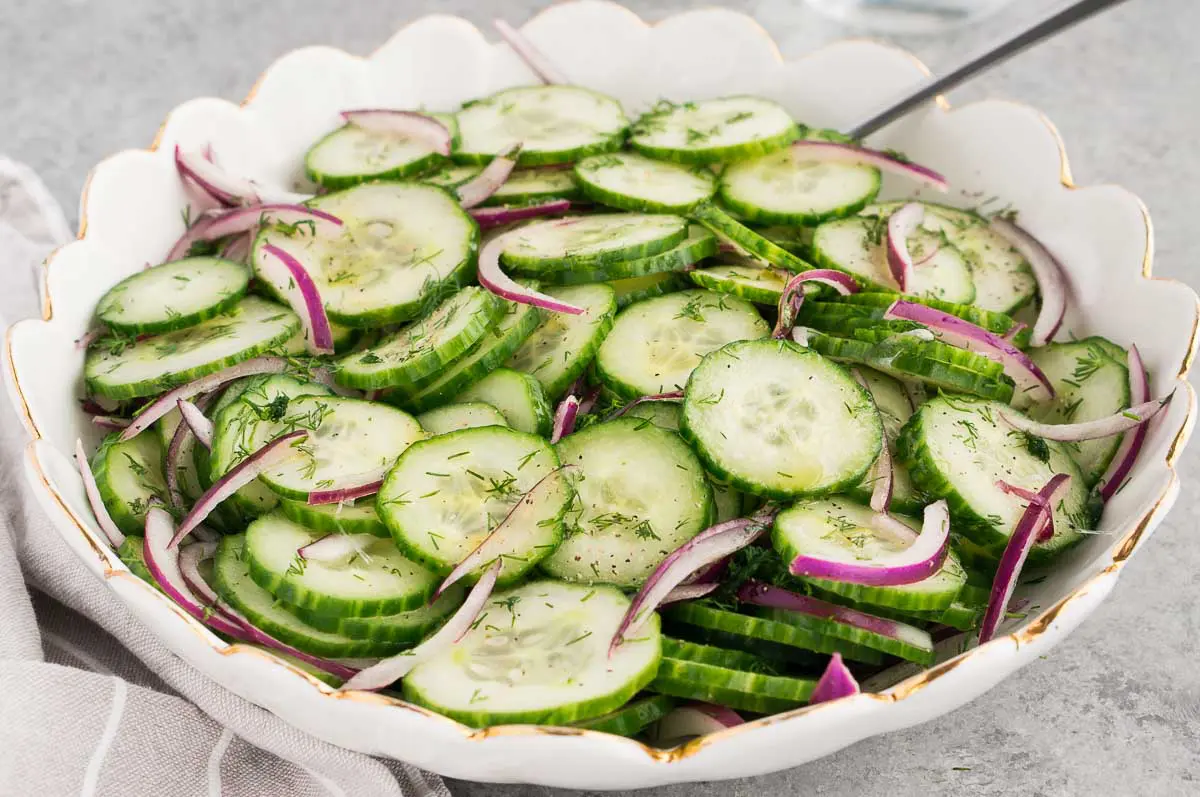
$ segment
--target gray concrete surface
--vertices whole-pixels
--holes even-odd
[[[1194,446],[1180,462],[1184,490],[1178,505],[1140,556],[1131,563],[1111,599],[1065,645],[972,704],[922,727],[868,741],[811,765],[756,779],[663,789],[662,796],[718,795],[866,797],[870,795],[1200,795],[1200,540],[1197,536],[1200,447]],[[521,23],[541,2],[448,0],[301,1],[265,3],[176,0],[1,0],[0,5],[0,150],[38,169],[71,215],[87,169],[107,153],[147,144],[167,110],[199,94],[241,99],[265,64],[292,48],[319,42],[366,54],[408,19],[432,11],[462,15],[482,26],[496,14]],[[1196,189],[1200,181],[1200,54],[1193,31],[1200,29],[1200,4],[1192,0],[1137,0],[1008,64],[952,96],[958,102],[991,95],[1020,99],[1041,108],[1056,121],[1068,143],[1078,183],[1118,182],[1138,192],[1152,208],[1158,236],[1157,274],[1200,283]],[[797,55],[849,31],[826,22],[795,0],[728,2],[754,16],[775,36],[786,56]],[[1011,10],[977,28],[932,38],[899,40],[936,69],[947,67],[1014,22],[1053,5],[1045,0],[1018,0]],[[456,795],[538,795],[546,789],[451,783]],[[630,1],[628,5],[650,20],[698,3]]]

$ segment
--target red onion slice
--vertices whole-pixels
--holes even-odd
[[[1028,327],[1024,322],[1017,321],[1010,327],[1008,331],[1003,334],[1002,337],[1005,341],[1013,342],[1020,333]]]
[[[926,633],[921,629],[905,623],[881,617],[791,591],[758,581],[747,581],[738,590],[738,600],[752,605],[785,610],[823,619],[922,647],[927,647],[931,644]]]
[[[307,504],[315,506],[329,504],[342,503],[377,494],[382,485],[382,479],[380,479],[357,485],[328,490],[310,492],[307,499]]]
[[[911,178],[943,192],[948,191],[948,184],[943,176],[932,170],[883,151],[879,151],[845,143],[817,140],[799,140],[791,144],[792,149],[805,160],[817,162],[858,164],[877,168],[882,171]]]
[[[1061,482],[1057,490],[1047,499],[1037,492],[1011,484],[1003,480],[997,480],[996,485],[999,489],[1007,494],[1019,497],[1026,501],[1047,505],[1051,510],[1043,516],[1042,521],[1036,533],[1037,541],[1042,542],[1052,538],[1054,531],[1054,517],[1052,509],[1062,497],[1069,485],[1068,481]]]
[[[584,314],[584,309],[560,301],[530,288],[520,285],[503,272],[500,265],[500,256],[508,242],[510,233],[498,236],[484,246],[478,258],[478,281],[481,286],[504,299],[522,304],[527,304],[547,310],[575,315]]]
[[[493,25],[504,41],[512,48],[515,53],[535,74],[543,83],[553,85],[560,85],[568,82],[558,68],[533,46],[531,42],[519,31],[502,19],[494,19]]]
[[[108,333],[108,328],[102,325],[88,331],[75,341],[76,350],[86,350],[98,339]]]
[[[656,567],[632,601],[610,643],[609,654],[610,658],[627,635],[635,633],[669,594],[694,572],[751,544],[767,530],[769,522],[751,518],[738,518],[711,526],[672,552]]]
[[[451,586],[475,570],[492,561],[501,562],[507,529],[521,519],[522,511],[535,506],[549,494],[560,488],[559,482],[564,476],[565,471],[578,467],[573,465],[565,465],[555,469],[543,477],[512,506],[501,521],[476,547],[461,560],[439,586],[433,595],[432,600],[436,600]]]
[[[859,684],[845,664],[840,653],[835,652],[808,700],[811,705],[838,699],[860,693]]]
[[[936,337],[944,342],[976,353],[998,362],[1002,365],[1005,373],[1013,379],[1019,389],[1027,393],[1033,401],[1046,401],[1056,394],[1049,380],[1037,365],[1024,353],[1002,338],[989,331],[969,322],[929,306],[897,299],[888,309],[883,316],[885,320],[906,320],[920,324],[933,331]]]
[[[254,239],[252,233],[244,233],[232,237],[229,242],[225,244],[220,253],[220,258],[245,264],[251,251]]]
[[[198,401],[204,408],[182,399],[178,403],[182,419],[176,428],[168,445],[165,457],[165,478],[168,490],[168,500],[173,509],[182,511],[185,507],[185,502],[180,485],[179,472],[181,465],[180,460],[184,452],[184,445],[189,434],[195,434],[193,425],[184,414],[183,406],[192,407],[203,421],[208,424],[209,443],[206,447],[211,449],[212,423],[203,415],[203,411],[213,400],[215,392],[199,397]]]
[[[451,153],[452,137],[447,127],[435,118],[422,113],[391,109],[377,109],[356,109],[344,111],[340,114],[347,123],[366,130],[396,134],[421,141],[436,153],[447,156]]]
[[[451,647],[470,630],[492,593],[502,564],[498,560],[483,575],[470,591],[463,603],[451,618],[434,634],[415,647],[391,657],[381,660],[378,664],[363,670],[342,685],[341,690],[377,690],[385,687],[408,674],[415,666]]]
[[[555,413],[550,443],[554,444],[573,432],[580,404],[579,398],[574,395],[569,395],[559,403]]]
[[[673,747],[691,739],[717,733],[742,724],[744,720],[733,710],[723,707],[702,703],[694,703],[675,708],[658,722],[654,736],[656,744],[663,747]]]
[[[217,542],[196,542],[185,546],[181,546],[178,552],[179,568],[184,581],[195,595],[200,603],[207,608],[219,610],[220,600],[217,594],[203,577],[199,570],[200,563],[212,558],[215,554],[218,546]]]
[[[118,527],[105,506],[81,440],[77,439],[75,453],[77,464],[81,477],[87,499],[99,526],[113,548],[117,548],[125,541],[125,536]]]
[[[803,303],[805,296],[802,286],[807,282],[817,282],[831,287],[841,295],[848,295],[858,291],[858,285],[848,274],[831,269],[811,269],[791,276],[785,285],[778,304],[778,319],[771,337],[781,339],[789,336],[795,324],[795,319]]]
[[[1006,613],[1021,570],[1030,552],[1037,541],[1038,533],[1046,514],[1052,514],[1051,499],[1071,478],[1069,474],[1055,474],[1039,492],[1040,501],[1030,501],[1011,535],[1003,553],[992,586],[988,605],[981,623],[979,634],[979,645],[989,641],[995,634]]]
[[[215,240],[231,236],[241,236],[236,240],[245,241],[244,257],[253,241],[245,236],[260,227],[272,224],[296,225],[311,224],[311,234],[317,234],[319,225],[338,227],[343,226],[342,220],[336,216],[320,210],[292,203],[271,203],[212,212],[203,215],[185,231],[166,256],[166,263],[185,257],[194,243]]]
[[[475,177],[454,190],[463,209],[473,208],[491,197],[507,180],[516,166],[521,148],[521,144],[514,144],[497,154],[489,164]]]
[[[533,205],[523,206],[495,206],[478,208],[471,208],[468,212],[476,221],[482,229],[488,229],[534,218],[564,214],[572,208],[571,201],[564,199],[557,199]]]
[[[660,601],[659,606],[702,598],[710,594],[720,586],[719,582],[707,581],[702,583],[682,584],[674,588]]]
[[[997,215],[990,222],[991,229],[1007,241],[1031,265],[1041,296],[1041,306],[1031,334],[1031,345],[1042,346],[1051,341],[1063,322],[1067,305],[1068,283],[1063,267],[1057,258],[1040,242],[1012,220]]]
[[[652,395],[642,396],[630,402],[614,411],[605,419],[606,421],[615,419],[624,415],[637,406],[643,403],[655,401],[682,401],[684,394],[682,390],[678,390]]]
[[[328,355],[334,353],[333,337],[328,316],[316,284],[304,266],[287,251],[268,243],[261,248],[266,257],[260,259],[257,265],[263,277],[279,290],[288,304],[300,317],[307,349],[313,355]]]
[[[919,582],[934,575],[942,566],[949,551],[949,515],[946,500],[940,500],[925,507],[923,527],[915,542],[906,549],[876,558],[869,562],[851,562],[827,559],[801,554],[789,564],[791,574],[871,586],[895,586]]]
[[[215,390],[229,382],[247,376],[284,373],[290,367],[287,359],[280,357],[264,356],[245,361],[200,378],[164,393],[143,408],[134,418],[121,437],[122,441],[130,440],[175,408],[180,399],[191,399],[197,395]]]
[[[181,177],[191,181],[207,194],[222,204],[230,206],[255,203],[260,201],[256,187],[250,180],[230,174],[216,165],[210,158],[196,152],[185,152],[176,144],[174,155],[176,167]]]
[[[339,562],[361,553],[373,542],[377,539],[373,534],[355,534],[329,533],[297,549],[297,554],[306,561],[327,562]]]
[[[1076,442],[1107,437],[1125,432],[1146,423],[1168,405],[1173,397],[1173,392],[1164,398],[1141,403],[1108,417],[1072,424],[1050,424],[1034,421],[1026,416],[1000,412],[1000,418],[1012,428],[1044,439],[1065,442]]]
[[[207,418],[202,410],[195,404],[185,399],[180,399],[177,404],[184,422],[202,445],[208,449],[212,448],[214,432],[214,423]]]
[[[231,469],[211,486],[195,503],[183,520],[170,543],[172,549],[197,526],[205,520],[218,505],[240,489],[254,480],[265,470],[292,455],[292,445],[308,438],[308,430],[297,430],[267,443]]]
[[[1112,460],[1099,482],[1098,490],[1105,503],[1121,489],[1139,454],[1149,430],[1148,424],[1140,424],[1130,432],[1124,435]],[[1127,357],[1131,401],[1142,402],[1148,401],[1150,396],[1149,377],[1136,345],[1131,345]]]
[[[130,423],[129,419],[116,416],[100,415],[95,415],[90,418],[92,424],[100,428],[112,431],[122,430],[128,427]]]
[[[914,202],[904,205],[891,214],[887,221],[887,258],[892,275],[898,286],[901,293],[907,292],[912,284],[914,264],[908,245],[908,240],[924,221],[925,213],[924,205]]]

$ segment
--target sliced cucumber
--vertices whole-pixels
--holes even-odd
[[[548,85],[508,89],[468,104],[457,113],[461,142],[453,157],[456,161],[466,163],[488,163],[496,153],[518,144],[522,146],[518,163],[523,166],[530,166],[572,162],[592,154],[620,149],[629,122],[619,102],[602,94],[574,86]]]
[[[176,474],[180,493],[187,501],[193,501],[202,495],[205,488],[195,463],[198,442],[194,434],[187,434],[182,441],[177,455]],[[166,471],[165,455],[182,419],[178,409],[173,409],[154,424],[158,431],[161,445],[164,453],[163,468],[164,478]]]
[[[786,563],[801,555],[813,556],[832,561],[862,564],[907,548],[911,544],[873,523],[874,513],[870,508],[841,499],[835,498],[795,504],[777,516],[772,537],[774,546]],[[818,578],[805,579],[823,590],[841,595],[854,601],[911,611],[929,611],[945,609],[951,605],[966,582],[966,574],[956,558],[950,553],[941,569],[932,576],[916,583],[890,587],[867,586]],[[921,530],[918,522],[898,515],[893,516],[917,533]]]
[[[620,261],[646,257],[674,248],[684,241],[688,233],[688,224],[682,217],[669,215],[613,213],[571,217],[533,223],[516,230],[501,255],[503,263],[523,273],[534,275],[576,267],[595,267]]]
[[[496,368],[456,397],[455,403],[480,402],[492,405],[503,415],[508,425],[517,430],[531,434],[546,436],[550,435],[553,411],[541,383],[532,375],[506,368]]]
[[[908,467],[914,484],[927,495],[948,500],[955,531],[976,543],[984,552],[998,558],[1026,506],[1025,500],[1008,494],[996,485],[998,481],[1034,491],[1041,489],[1055,473],[1071,474],[1071,483],[1064,497],[1054,508],[1054,536],[1033,546],[1030,562],[1044,562],[1081,540],[1098,518],[1098,503],[1089,490],[1082,472],[1061,443],[1033,438],[1011,429],[999,418],[999,412],[1016,412],[1004,404],[943,395],[922,405],[903,428],[897,444],[897,457]]]
[[[809,698],[817,683],[815,679],[805,679],[738,670],[664,657],[655,678],[648,688],[663,694],[759,713],[774,713],[786,711],[804,704]]]
[[[609,643],[631,602],[617,589],[580,586],[551,581],[533,581],[492,596],[472,629],[450,649],[418,665],[401,683],[404,698],[474,727],[511,723],[564,724],[601,716],[622,706],[653,679],[660,662],[660,635],[657,618],[651,618],[633,639],[628,639],[609,656]]]
[[[813,227],[782,225],[771,225],[771,226],[756,228],[758,234],[780,247],[800,257],[805,258],[809,257],[813,231]]]
[[[433,172],[419,177],[421,181],[449,189],[455,188],[471,180],[481,172],[483,167],[475,165],[462,165],[448,164]]]
[[[163,450],[157,434],[151,429],[127,441],[120,441],[118,431],[107,436],[93,456],[91,466],[104,505],[120,530],[126,534],[137,535],[143,532],[146,514],[152,502],[167,503],[167,491],[163,468]]]
[[[1103,347],[1092,338],[1077,342],[1055,343],[1029,351],[1031,358],[1051,381],[1055,391],[1054,399],[1027,407],[1027,412],[1033,419],[1047,423],[1080,423],[1113,415],[1131,406],[1128,370],[1124,363],[1110,358]],[[1088,485],[1094,485],[1106,471],[1120,444],[1122,434],[1063,445],[1078,463]],[[1015,403],[1030,404],[1022,395]]]
[[[905,297],[907,301],[913,301],[930,306],[970,322],[1001,336],[1011,335],[1013,344],[1023,349],[1028,346],[1031,333],[1027,327],[1013,332],[1017,324],[1013,318],[1007,314],[970,305],[957,304],[926,297]],[[836,296],[819,308],[824,311],[846,310],[849,305],[854,311],[874,318],[882,318],[883,312],[896,300],[901,298],[900,294],[888,292],[860,292],[846,296]]]
[[[730,294],[752,302],[769,305],[777,305],[792,273],[779,269],[762,267],[753,265],[720,264],[692,270],[687,275],[699,286],[715,292]],[[806,286],[805,292],[806,297],[811,291]]]
[[[714,523],[720,523],[743,516],[743,510],[744,498],[743,494],[729,486],[722,483],[714,478],[710,478],[710,485],[713,491],[714,505]]]
[[[362,389],[373,389],[400,385],[413,392],[434,381],[446,365],[463,356],[492,329],[505,309],[502,300],[494,294],[476,286],[469,286],[448,297],[428,315],[375,345],[353,353],[339,360],[335,374],[341,384]]]
[[[871,290],[896,291],[896,284],[887,261],[886,242],[886,218],[857,216],[823,223],[815,230],[812,246],[812,258],[819,265],[846,272]],[[921,228],[908,239],[908,246],[914,260],[922,264],[913,270],[912,282],[905,293],[924,298],[931,298],[959,304],[970,304],[976,295],[973,277],[966,258],[952,246],[943,245],[939,236]]]
[[[290,519],[313,530],[330,533],[353,534],[369,534],[379,537],[390,537],[390,533],[377,514],[374,497],[360,499],[356,502],[313,505],[300,501],[285,499],[279,502],[280,511]]]
[[[764,497],[789,498],[830,494],[858,483],[879,454],[883,439],[882,426],[869,396],[845,370],[814,352],[787,341],[766,340],[735,342],[704,358],[687,381],[680,431],[694,444],[709,470],[741,489]]]
[[[708,201],[716,192],[716,182],[711,171],[703,167],[686,167],[628,152],[620,152],[588,157],[575,166],[575,173],[584,194],[595,201],[611,207],[637,212],[684,213],[699,202]]]
[[[378,511],[400,549],[412,559],[442,575],[448,574],[502,522],[522,500],[522,510],[490,542],[490,555],[470,576],[475,579],[499,557],[502,564],[498,583],[505,585],[516,581],[557,547],[563,535],[562,518],[571,496],[567,479],[550,476],[560,465],[553,448],[541,438],[500,426],[486,426],[443,434],[412,445],[399,458],[380,490],[377,501]],[[546,477],[558,480],[544,496],[532,503],[523,497]]]
[[[314,236],[307,230],[276,226],[264,229],[256,240],[252,254],[258,276],[264,245],[270,243],[290,253],[306,267],[319,291],[331,320],[352,327],[376,327],[417,318],[472,276],[479,234],[476,224],[448,192],[436,186],[406,182],[379,182],[365,184],[315,198],[310,204],[343,220],[343,226]]]
[[[374,538],[361,552],[341,561],[331,562],[307,560],[298,553],[299,549],[327,534],[298,524],[276,512],[258,518],[248,526],[245,537],[244,557],[253,581],[282,601],[313,612],[338,617],[371,617],[411,611],[425,605],[440,580],[435,574],[404,557],[391,540]]]
[[[337,619],[335,629],[339,633],[354,639],[364,639],[379,643],[404,647],[416,644],[435,629],[462,604],[466,591],[465,585],[454,584],[444,594],[431,603],[411,611],[376,617],[348,617]],[[326,622],[330,619],[322,615],[307,615],[315,619]]]
[[[877,619],[881,626],[889,626],[890,633],[882,633],[826,618],[818,618],[807,614],[772,608],[755,609],[758,614],[772,621],[828,634],[855,644],[927,666],[932,665],[935,659],[934,642],[927,631],[905,622],[881,618]]]
[[[300,396],[273,408],[262,418],[255,412],[221,413],[222,426],[215,431],[212,453],[212,474],[219,477],[270,441],[295,430],[309,430],[308,439],[293,446],[295,454],[263,472],[259,478],[282,497],[303,500],[313,492],[357,486],[381,479],[406,447],[425,436],[418,422],[407,413],[380,403],[334,396]]]
[[[631,701],[621,708],[595,718],[573,723],[573,727],[628,737],[632,737],[667,715],[679,702],[667,695],[653,695]]]
[[[571,260],[564,261],[550,268],[542,268],[532,271],[514,270],[551,282],[562,284],[576,284],[615,279],[625,279],[663,272],[686,270],[701,260],[717,253],[718,245],[716,237],[700,225],[690,225],[687,237],[678,246],[650,256],[599,264],[581,263]]]
[[[721,239],[729,242],[746,254],[761,261],[763,266],[772,265],[791,272],[801,272],[813,268],[810,264],[743,224],[715,205],[706,203],[700,205],[693,209],[691,216],[712,231]]]
[[[88,352],[85,364],[85,378],[90,392],[112,399],[126,399],[153,395],[253,357],[287,340],[299,329],[299,318],[286,308],[253,296],[244,298],[225,313],[190,327],[134,342],[117,340],[107,347],[94,347]]]
[[[468,355],[455,361],[434,382],[417,392],[408,394],[400,390],[385,393],[383,399],[415,412],[423,412],[445,404],[455,402],[460,394],[508,360],[532,333],[544,316],[541,310],[529,305],[508,302],[505,306],[505,314],[500,321]]]
[[[565,535],[561,545],[541,566],[547,573],[568,581],[611,584],[636,589],[666,556],[707,527],[712,510],[711,488],[700,462],[679,436],[639,419],[624,418],[594,425],[566,437],[556,446],[562,464],[577,466],[567,473],[578,494],[565,517]]]
[[[330,329],[335,354],[344,354],[363,340],[367,330],[349,327],[331,322]],[[299,357],[308,355],[308,344],[305,332],[301,329],[284,343],[273,350],[285,356]]]
[[[332,131],[315,143],[305,155],[305,170],[309,179],[329,189],[341,189],[372,180],[397,180],[421,174],[444,162],[446,158],[422,138],[391,131],[368,129],[350,123]]]
[[[635,406],[626,413],[626,417],[648,420],[661,428],[671,431],[678,432],[680,427],[681,404],[676,402],[662,400],[664,401],[648,401],[640,403]]]
[[[672,272],[663,272],[640,277],[612,280],[607,282],[614,290],[618,309],[623,309],[633,303],[685,289],[689,284],[683,276]]]
[[[780,148],[799,137],[799,128],[783,108],[774,102],[756,97],[736,96],[657,108],[641,117],[632,128],[630,142],[634,149],[653,158],[684,163],[711,163],[760,155]]]
[[[584,372],[612,327],[617,308],[613,288],[603,284],[587,284],[574,286],[545,288],[547,294],[584,310],[583,314],[550,313],[508,361],[507,367],[532,375],[541,383],[547,396],[554,400],[560,397]]]
[[[631,398],[681,389],[702,357],[732,341],[761,338],[769,334],[769,327],[752,305],[735,297],[703,290],[688,290],[640,302],[629,307],[618,315],[611,331],[600,347],[596,361],[597,373],[605,386],[622,397]]]
[[[285,609],[273,595],[252,579],[245,551],[246,535],[231,535],[223,538],[215,556],[213,587],[221,598],[261,630],[283,642],[313,655],[338,658],[389,656],[404,648],[403,644],[362,637],[353,637],[333,631],[322,631],[306,623]]]
[[[571,170],[557,167],[517,169],[505,181],[483,204],[488,205],[522,205],[535,204],[553,199],[572,199],[577,197],[580,192],[578,184]]]
[[[684,661],[752,672],[772,673],[771,665],[765,660],[750,653],[691,642],[664,636],[662,640],[663,657]]]
[[[813,225],[832,218],[839,218],[856,213],[874,200],[880,188],[881,174],[877,168],[858,164],[820,162],[807,159],[803,151],[791,146],[765,155],[729,164],[721,174],[720,195],[722,203],[742,218],[751,222],[769,224]]]
[[[490,426],[507,426],[507,422],[503,415],[494,407],[483,402],[465,402],[447,405],[421,414],[416,418],[423,428],[429,435],[439,435],[470,428]]]
[[[901,428],[913,412],[912,404],[905,387],[896,379],[873,369],[862,367],[859,372],[866,382],[882,421],[886,442],[893,454],[892,465],[892,487],[891,510],[916,515],[921,513],[926,502],[914,489],[906,467],[895,461],[894,454],[895,442]],[[874,487],[873,474],[869,471],[861,483],[847,492],[862,503],[868,503]]]
[[[161,590],[146,563],[144,553],[144,537],[130,534],[126,536],[117,550],[117,555],[133,574]]]
[[[226,312],[240,301],[247,291],[250,275],[249,270],[239,263],[208,257],[194,257],[167,263],[135,273],[112,288],[101,298],[97,306],[97,318],[111,329],[123,335],[156,334],[185,328]]]

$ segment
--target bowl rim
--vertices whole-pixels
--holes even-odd
[[[1200,298],[1190,286],[1177,279],[1152,275],[1155,250],[1152,218],[1144,201],[1120,184],[1077,185],[1073,177],[1066,146],[1056,126],[1043,112],[1022,102],[990,98],[954,108],[942,94],[933,100],[940,113],[953,113],[981,103],[1005,103],[1033,113],[1048,131],[1059,152],[1059,183],[1072,192],[1097,188],[1116,189],[1135,202],[1144,223],[1145,241],[1140,271],[1142,279],[1179,285],[1193,295],[1194,313],[1188,345],[1174,377],[1187,396],[1187,413],[1164,458],[1169,478],[1162,492],[1142,515],[1127,526],[1112,548],[1111,562],[1014,631],[967,650],[903,680],[882,692],[863,692],[860,696],[885,703],[900,703],[986,649],[1010,639],[1018,646],[1031,643],[1051,629],[1062,611],[1109,579],[1115,580],[1148,531],[1172,504],[1180,486],[1176,463],[1196,424],[1197,394],[1187,379],[1200,343]],[[426,708],[381,693],[337,690],[309,673],[267,651],[239,643],[225,643],[175,603],[129,571],[59,494],[38,459],[37,445],[44,437],[33,418],[12,358],[13,330],[22,325],[49,323],[53,317],[53,299],[48,281],[50,264],[65,245],[87,238],[87,197],[93,176],[107,161],[128,152],[156,152],[174,108],[165,117],[148,148],[117,151],[90,169],[80,194],[80,221],[76,238],[56,248],[44,259],[41,277],[41,318],[25,318],[9,326],[4,339],[4,366],[18,401],[13,402],[31,438],[24,448],[29,470],[64,513],[99,559],[103,579],[127,578],[158,600],[166,601],[181,620],[219,655],[254,655],[303,678],[328,697],[403,709],[447,724],[470,742],[501,736],[602,736],[611,741],[611,734],[577,728],[537,725],[504,725],[475,729]],[[656,748],[634,739],[617,737],[621,742],[635,746],[653,761],[667,764],[682,760],[737,733],[794,719],[845,701],[837,700],[782,712],[698,738],[669,749]],[[785,59],[770,33],[750,15],[733,11],[750,24],[780,65],[810,59],[829,47],[858,42],[886,48],[908,59],[927,77],[933,73],[915,54],[892,44],[868,37],[841,38],[793,59]],[[409,28],[436,17],[475,27],[463,17],[432,13],[406,23],[368,56],[339,52],[361,62],[368,59]],[[677,14],[651,24],[615,0],[590,0],[621,11],[642,28],[654,28]],[[262,72],[238,106],[250,104],[275,62]],[[556,8],[557,4],[545,7],[526,22],[523,28]],[[277,57],[276,62],[297,51],[292,50]]]

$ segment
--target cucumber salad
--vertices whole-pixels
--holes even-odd
[[[310,194],[281,191],[222,169],[219,152],[176,148],[174,162],[192,201],[184,234],[163,260],[117,283],[99,300],[85,349],[85,409],[108,437],[76,455],[96,520],[127,565],[225,640],[267,648],[336,689],[384,690],[473,727],[538,722],[640,737],[665,747],[759,717],[857,693],[861,681],[904,662],[933,665],[944,638],[983,644],[998,633],[1019,581],[1046,570],[1096,527],[1103,504],[1127,482],[1151,420],[1171,397],[1154,398],[1136,346],[1060,331],[1069,297],[1060,262],[1007,213],[993,215],[879,193],[884,172],[906,189],[948,190],[943,176],[902,156],[801,124],[773,100],[744,96],[657,105],[638,116],[609,96],[567,82],[509,28],[506,35],[546,81],[480,98],[452,112],[352,108],[303,158]]]

